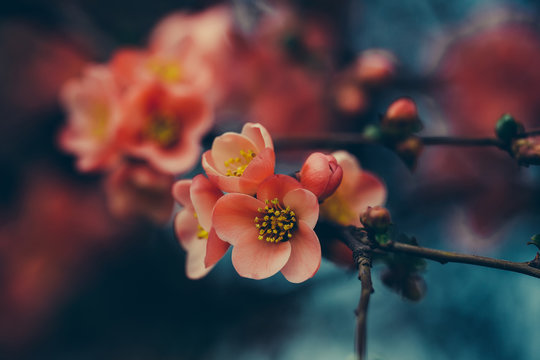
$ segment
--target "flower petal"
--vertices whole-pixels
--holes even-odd
[[[199,220],[199,224],[208,232],[212,226],[212,212],[215,204],[220,197],[224,194],[203,175],[198,175],[193,178],[190,190],[191,199],[194,208]]]
[[[291,242],[270,243],[263,240],[258,240],[251,242],[243,242],[233,247],[232,256],[232,263],[239,275],[246,278],[259,279],[267,278],[277,273],[287,262],[291,253]]]
[[[198,230],[198,222],[194,215],[193,210],[186,208],[178,213],[175,218],[174,223],[174,229],[177,237],[181,246],[186,250],[190,247],[191,243],[192,243],[198,240],[197,236]]]
[[[192,181],[191,179],[187,180],[181,180],[176,182],[172,187],[172,194],[175,200],[181,205],[185,207],[192,207],[192,204],[190,196],[190,188]]]
[[[268,200],[272,200],[277,198],[281,201],[287,193],[295,189],[302,188],[301,184],[298,181],[291,177],[286,175],[277,174],[269,177],[263,182],[259,186],[257,190],[257,198],[262,201]]]
[[[197,241],[194,241],[187,250],[186,265],[186,273],[187,277],[194,280],[199,279],[205,276],[213,267],[205,267],[205,260],[207,245],[207,241],[203,239],[197,239]]]
[[[243,193],[254,194],[257,190],[258,185],[262,183],[265,179],[274,174],[275,162],[275,152],[270,148],[266,148],[258,154],[255,157],[246,168],[241,178],[243,181],[241,182]]]
[[[304,221],[310,228],[314,228],[317,222],[319,215],[319,205],[317,197],[311,191],[304,189],[296,189],[287,193],[283,198],[283,204],[290,207],[297,215],[298,220]]]
[[[233,245],[246,242],[254,242],[258,241],[258,231],[255,226],[254,219],[260,213],[256,210],[260,207],[264,207],[264,203],[250,196],[243,194],[226,194],[217,201],[213,213],[212,220],[213,226],[219,238]]]
[[[356,187],[354,196],[350,198],[352,199],[351,205],[357,214],[360,214],[366,210],[368,206],[375,206],[384,204],[387,192],[386,187],[381,180],[370,172],[364,171],[359,178]]]
[[[237,133],[228,132],[224,134],[216,137],[212,145],[211,154],[214,161],[214,166],[220,173],[224,174],[228,171],[224,162],[230,159],[240,157],[240,150],[246,151],[250,150],[255,151],[257,146],[249,139],[247,137]]]
[[[319,269],[321,261],[321,248],[319,240],[315,233],[307,224],[300,220],[298,223],[298,228],[292,239],[290,241],[292,248],[290,257],[287,263],[281,270],[282,273],[288,281],[295,283],[300,283],[312,277]]]
[[[206,256],[204,260],[205,266],[210,267],[216,264],[225,254],[229,248],[230,244],[226,242],[221,240],[217,235],[214,228],[209,233],[206,250]]]
[[[260,152],[263,149],[268,147],[274,149],[272,138],[266,128],[260,124],[256,123],[246,123],[243,128],[241,133],[250,139],[257,147]]]

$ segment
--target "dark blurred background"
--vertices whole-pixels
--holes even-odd
[[[142,221],[118,221],[108,214],[101,176],[77,173],[71,157],[61,152],[56,144],[57,134],[66,119],[57,99],[59,88],[88,62],[105,62],[117,46],[143,46],[152,27],[164,16],[175,10],[203,10],[217,1],[35,1],[25,0],[0,4],[0,359],[353,359],[354,313],[361,286],[353,273],[324,260],[318,275],[304,284],[292,285],[279,275],[259,282],[238,277],[226,257],[204,280],[190,281],[184,275],[184,254],[175,239],[171,224],[161,227]],[[333,129],[358,130],[381,113],[395,97],[406,95],[416,99],[428,134],[491,135],[497,116],[511,111],[530,128],[540,126],[540,60],[539,5],[536,1],[428,0],[339,1],[294,1],[297,14],[322,20],[332,28],[333,53],[329,54],[336,70],[346,67],[359,52],[372,48],[387,48],[400,62],[396,79],[384,88],[374,90],[362,115],[327,119]],[[413,175],[391,151],[378,147],[349,149],[359,156],[363,167],[378,174],[389,187],[388,204],[395,222],[426,246],[477,253],[519,261],[532,259],[535,250],[525,245],[530,236],[539,231],[539,170],[518,167],[511,158],[492,149],[426,149]],[[524,276],[462,265],[430,263],[425,275],[428,292],[419,304],[406,301],[383,286],[376,266],[368,336],[370,359],[536,359],[540,353],[540,306],[540,282]],[[256,21],[273,2],[240,0],[228,3],[236,8],[240,22]],[[296,156],[281,155],[286,170],[300,167]]]

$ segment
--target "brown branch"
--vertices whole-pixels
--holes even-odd
[[[274,142],[277,148],[283,149],[298,148],[317,148],[332,149],[350,146],[354,146],[370,144],[378,144],[381,142],[357,133],[327,133],[327,134],[287,136],[275,137]],[[508,145],[496,137],[490,138],[476,138],[443,136],[421,136],[420,138],[425,146],[465,146],[496,147],[505,151]],[[525,137],[540,135],[540,130],[533,130],[528,132],[516,135],[516,138],[527,138]]]
[[[361,282],[361,293],[358,305],[355,311],[356,317],[356,328],[355,347],[358,358],[358,360],[362,360],[366,359],[367,343],[367,313],[371,294],[374,292],[372,284],[371,273],[372,260],[371,257],[371,248],[357,239],[359,237],[367,240],[365,232],[358,232],[353,235],[356,229],[352,227],[343,229],[343,239],[352,250],[355,263],[358,268],[358,277]]]
[[[527,262],[515,262],[474,255],[463,254],[459,253],[439,250],[395,242],[390,242],[383,245],[378,245],[377,249],[384,252],[395,252],[437,261],[443,264],[450,262],[457,263],[461,263],[498,269],[506,271],[516,272],[538,278],[540,278],[540,270],[533,261]]]

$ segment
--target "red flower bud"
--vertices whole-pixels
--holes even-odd
[[[376,206],[374,207],[368,207],[366,211],[362,214],[360,219],[362,223],[367,230],[372,230],[381,233],[386,231],[391,224],[391,220],[389,211],[385,208],[380,206]]]
[[[388,51],[375,49],[365,51],[358,56],[355,67],[355,74],[357,79],[362,83],[375,86],[376,85],[382,85],[386,83],[394,77],[396,70],[396,60],[394,55]]]
[[[327,155],[320,153],[312,153],[305,162],[298,176],[303,187],[316,195],[320,202],[332,195],[340,184],[343,176],[343,170],[332,155]]]
[[[397,135],[404,135],[406,136],[421,129],[422,125],[420,120],[415,102],[409,98],[400,98],[391,104],[382,120],[382,124],[383,128]]]

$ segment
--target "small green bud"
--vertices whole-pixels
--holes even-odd
[[[391,224],[391,220],[389,211],[385,208],[380,206],[376,206],[374,207],[368,207],[366,211],[361,215],[360,220],[365,228],[369,231],[373,231],[380,234],[387,232]]]
[[[506,142],[508,142],[512,139],[518,134],[524,131],[523,125],[515,120],[512,115],[507,113],[502,116],[497,122],[495,127],[495,131],[498,138]]]

